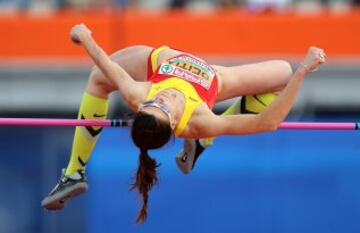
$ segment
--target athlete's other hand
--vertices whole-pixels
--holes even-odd
[[[317,70],[320,65],[326,61],[326,55],[323,49],[315,47],[310,47],[306,56],[301,65],[307,72],[313,72]]]
[[[85,24],[78,24],[74,26],[73,26],[70,33],[71,40],[76,44],[80,44],[82,43],[81,39],[82,41],[83,36],[90,35],[91,35],[91,31],[89,30]]]

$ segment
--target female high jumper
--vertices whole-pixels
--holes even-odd
[[[132,139],[140,152],[136,180],[131,189],[137,189],[142,196],[142,206],[136,220],[139,224],[147,218],[148,193],[157,181],[156,169],[158,165],[155,159],[148,155],[149,150],[159,148],[166,144],[173,135],[185,138],[184,150],[177,156],[177,162],[181,170],[186,174],[191,170],[196,159],[216,135],[242,135],[276,130],[289,112],[306,76],[317,69],[319,65],[325,62],[326,55],[322,49],[314,47],[309,48],[306,56],[294,73],[288,62],[281,60],[274,60],[253,64],[229,67],[212,65],[191,54],[164,46],[156,49],[146,46],[133,46],[118,51],[109,57],[92,37],[91,32],[83,23],[72,27],[70,35],[73,42],[83,46],[96,65],[92,70],[80,107],[78,119],[105,119],[108,111],[108,95],[116,90],[136,115],[131,130]],[[43,207],[50,210],[58,210],[63,208],[67,199],[86,191],[88,187],[85,172],[87,162],[102,129],[101,127],[76,127],[70,162],[55,187],[42,202]],[[250,96],[262,93],[276,93],[264,96],[265,100],[271,98],[267,107],[257,111],[249,111],[257,114],[236,114],[237,101],[222,115],[215,115],[211,110],[217,102],[241,96]],[[265,106],[259,95],[254,97]]]

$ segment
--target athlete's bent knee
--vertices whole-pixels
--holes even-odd
[[[285,78],[290,79],[290,78],[293,74],[293,71],[291,66],[289,62],[284,60],[280,60],[281,66],[282,71]]]
[[[293,74],[293,71],[291,66],[289,62],[284,60],[278,60],[277,63],[278,70],[279,74],[278,78],[279,78],[281,83],[280,86],[285,87],[289,81]]]
[[[91,93],[100,97],[107,98],[108,95],[112,92],[116,90],[116,86],[109,80],[105,77],[103,73],[97,67],[93,67],[90,74],[86,90]]]

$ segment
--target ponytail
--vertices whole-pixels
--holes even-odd
[[[153,115],[143,112],[138,112],[134,120],[131,132],[131,135],[135,145],[140,149],[139,163],[135,181],[131,186],[130,190],[137,189],[141,197],[142,195],[142,205],[136,220],[137,223],[143,223],[147,217],[147,212],[149,193],[158,180],[156,170],[159,165],[154,158],[149,157],[148,152],[149,149],[155,149],[161,147],[168,142],[172,134],[172,130],[169,123],[158,118]]]
[[[135,183],[132,184],[130,190],[137,189],[139,194],[142,195],[142,205],[136,219],[136,223],[142,223],[146,220],[147,216],[148,199],[149,195],[148,194],[152,188],[157,182],[158,178],[157,177],[156,169],[160,166],[154,158],[149,157],[146,149],[141,149],[139,159],[139,165],[137,170]]]

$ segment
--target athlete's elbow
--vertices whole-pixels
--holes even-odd
[[[266,122],[260,122],[258,125],[258,131],[261,132],[269,132],[276,131],[278,128],[280,124],[280,122],[272,121],[268,121]]]
[[[269,128],[269,132],[276,131],[278,128],[280,124],[279,122],[275,122],[277,123],[273,123],[269,126],[268,130]]]

